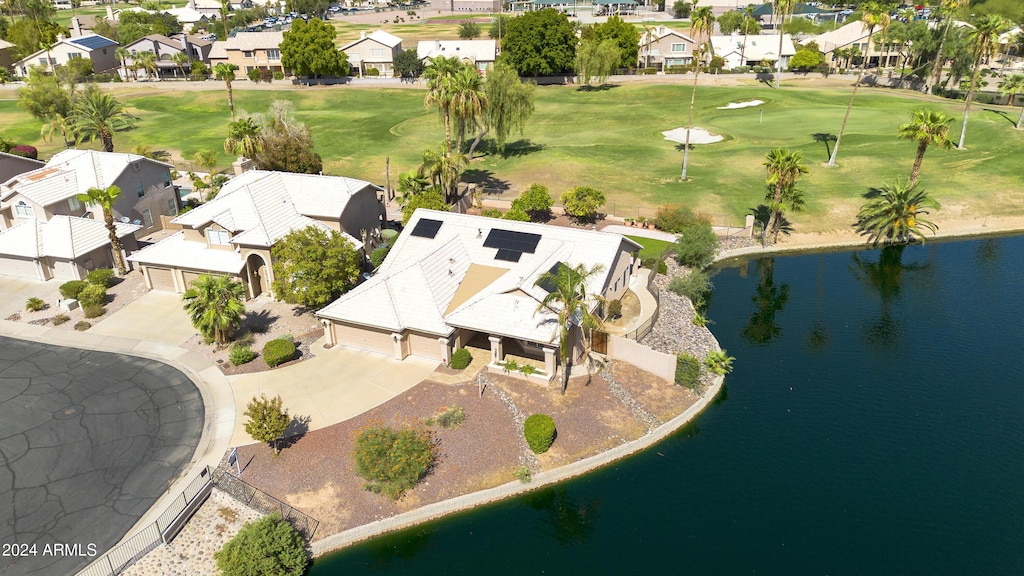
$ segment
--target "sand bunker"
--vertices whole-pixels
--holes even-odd
[[[711,133],[704,129],[700,128],[693,128],[690,137],[690,144],[706,144],[724,140],[723,136]],[[678,128],[668,131],[662,132],[666,140],[681,143],[685,143],[687,130],[686,128]]]
[[[722,107],[718,107],[719,110],[735,109],[756,106],[763,104],[764,102],[760,100],[754,100],[743,102],[734,102]]]

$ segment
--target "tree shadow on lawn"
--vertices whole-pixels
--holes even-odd
[[[583,85],[577,88],[577,92],[601,92],[608,91],[615,88],[619,88],[619,85],[611,84],[607,83],[603,83],[595,86],[591,85]]]
[[[826,160],[831,158],[831,151],[829,143],[837,141],[837,136],[834,134],[826,132],[825,133],[819,132],[811,135],[815,142],[824,142],[826,149]]]
[[[544,150],[546,148],[546,144],[536,143],[528,139],[521,139],[506,145],[503,151],[494,153],[499,155],[504,159],[515,157],[520,157]]]
[[[496,195],[506,192],[511,189],[508,181],[497,178],[492,171],[484,169],[470,169],[462,173],[461,181],[476,184],[483,194]]]
[[[987,108],[983,108],[983,111],[992,113],[1001,117],[1010,123],[1011,125],[1016,126],[1017,119],[1016,114],[1012,115],[1006,112],[1005,111]]]

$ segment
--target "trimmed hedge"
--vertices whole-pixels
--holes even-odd
[[[87,276],[87,283],[100,285],[106,288],[112,287],[115,277],[114,270],[107,268],[101,268],[90,271]]]
[[[472,359],[470,352],[464,348],[460,348],[453,354],[449,365],[452,369],[461,370],[465,369],[471,363]]]
[[[101,306],[106,303],[107,297],[106,287],[98,284],[88,284],[80,291],[78,298],[83,308],[94,306]]]
[[[71,280],[61,285],[59,289],[61,296],[66,299],[78,299],[80,294],[87,284],[87,281],[77,280]]]
[[[374,269],[379,268],[380,266],[386,258],[391,248],[391,244],[383,244],[372,251],[369,258],[370,262]]]
[[[220,549],[213,554],[219,575],[227,576],[249,576],[274,574],[276,576],[300,576],[305,574],[309,561],[309,553],[304,539],[289,522],[282,520],[280,514],[275,512],[258,520],[246,523],[239,532]]]
[[[534,414],[527,418],[524,424],[524,434],[530,448],[534,453],[539,454],[546,452],[549,449],[555,438],[556,432],[555,424],[550,416],[542,414]]]
[[[262,352],[264,359],[268,366],[272,368],[290,360],[294,357],[296,350],[294,343],[289,339],[276,339],[270,341],[265,344]]]

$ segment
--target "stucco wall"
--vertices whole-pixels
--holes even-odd
[[[674,356],[656,351],[635,341],[618,336],[608,335],[608,356],[613,359],[627,362],[666,380],[674,383],[676,360]]]

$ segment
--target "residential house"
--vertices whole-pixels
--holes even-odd
[[[129,260],[141,265],[147,285],[152,289],[182,293],[202,273],[236,276],[245,285],[249,298],[271,292],[273,277],[271,247],[290,232],[313,226],[342,233],[359,249],[374,247],[379,237],[382,208],[378,198],[379,188],[365,181],[342,177],[261,171],[247,171],[225,184],[216,198],[172,220],[172,225],[180,227],[181,231],[132,255]]]
[[[184,7],[195,11],[210,18],[215,17],[219,18],[222,8],[222,3],[218,0],[188,0]]]
[[[211,21],[211,16],[205,13],[196,10],[185,5],[180,8],[171,8],[162,10],[165,13],[173,16],[182,24],[184,32],[192,32],[199,28],[206,28],[208,23]]]
[[[724,58],[725,62],[725,69],[731,69],[740,66],[751,66],[760,65],[764,62],[770,62],[775,67],[779,60],[779,36],[766,34],[745,36],[737,33],[726,36],[712,36],[710,40],[712,56]],[[791,36],[787,34],[782,34],[782,69],[788,68],[789,60],[796,52]]]
[[[185,53],[190,59],[207,62],[213,43],[195,36],[184,34],[177,34],[172,37],[154,34],[141,38],[125,46],[132,56],[127,62],[128,66],[132,67],[134,63],[134,56],[141,52],[149,51],[155,53],[158,70],[158,75],[162,77],[168,76],[172,77],[187,76],[191,69],[191,63],[184,64],[181,68],[174,60],[175,55],[179,53]],[[146,71],[140,70],[139,75],[146,75]]]
[[[236,65],[243,75],[256,68],[267,69],[273,72],[289,73],[281,66],[281,58],[280,45],[283,40],[283,33],[279,31],[264,31],[262,32],[238,32],[235,37],[226,40],[214,42],[209,57],[211,66],[224,62]]]
[[[659,25],[641,34],[638,66],[644,68],[653,68],[660,70],[675,66],[682,66],[692,64],[695,49],[699,46],[699,42],[690,37],[662,25]]]
[[[0,233],[0,275],[11,276],[41,280],[83,280],[91,269],[112,268],[114,264],[108,229],[102,220],[64,215],[55,215],[47,221],[32,219],[25,220]],[[117,222],[114,227],[126,253],[130,253],[137,248],[134,234],[141,226]]]
[[[612,300],[622,297],[639,267],[639,245],[618,234],[421,209],[412,216],[375,275],[316,313],[324,323],[327,342],[384,354],[400,359],[412,356],[447,362],[454,351],[471,343],[491,350],[492,363],[504,362],[506,354],[543,361],[546,378],[554,376],[559,345],[558,309],[539,305],[553,288],[537,282],[546,272],[559,270],[561,266],[603,267],[587,280],[586,293]],[[599,300],[593,297],[587,303],[591,310],[599,309]],[[574,359],[581,351],[574,345]]]
[[[437,40],[433,41],[420,41],[417,46],[417,56],[421,61],[438,56],[457,57],[460,61],[474,65],[480,74],[485,74],[493,65],[497,56],[497,44],[495,40]]]
[[[0,182],[5,182],[16,175],[31,171],[44,166],[45,162],[24,157],[7,153],[0,152]]]
[[[15,45],[0,38],[0,69],[11,70],[13,66],[13,49]]]
[[[113,71],[119,66],[114,52],[118,46],[117,42],[96,34],[91,34],[82,36],[69,38],[60,37],[56,43],[47,48],[36,52],[16,62],[14,66],[18,74],[27,76],[29,68],[34,65],[38,65],[52,71],[54,67],[66,65],[70,60],[77,58],[87,58],[93,60],[93,72],[100,73]]]
[[[364,76],[367,70],[372,69],[377,70],[379,76],[389,77],[394,75],[394,60],[403,50],[401,38],[381,30],[377,30],[367,35],[364,30],[360,32],[360,39],[339,48],[346,54],[347,60],[353,72],[360,77]]]
[[[10,229],[28,220],[49,221],[55,216],[62,215],[103,220],[102,210],[95,206],[82,203],[76,197],[91,188],[106,188],[114,184],[122,190],[113,207],[114,220],[139,226],[138,233],[144,235],[162,228],[161,215],[176,215],[180,208],[180,202],[169,175],[174,166],[133,154],[115,153],[70,149],[56,154],[43,167],[17,175],[0,184],[0,231]]]
[[[833,68],[840,68],[860,63],[866,55],[868,67],[878,67],[897,66],[900,59],[900,45],[895,43],[889,45],[872,40],[870,53],[866,54],[868,47],[868,30],[861,21],[852,22],[834,30],[808,38],[801,44],[806,45],[813,41],[817,43],[819,50],[825,54],[826,64]],[[856,47],[858,56],[853,62],[842,56],[842,52]],[[836,50],[840,51],[840,56],[836,55]]]

